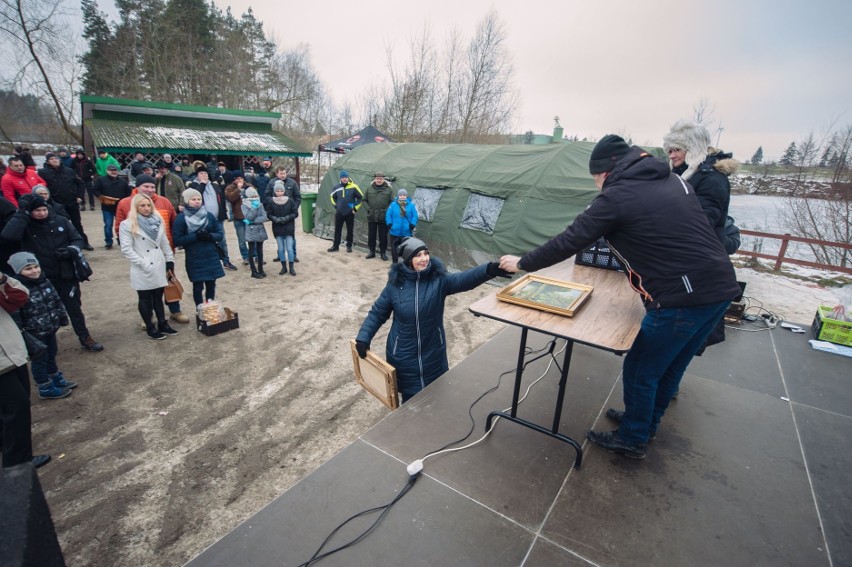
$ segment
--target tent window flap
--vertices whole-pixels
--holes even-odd
[[[440,200],[443,195],[443,190],[424,187],[417,187],[414,194],[413,200],[416,206],[419,220],[423,220],[428,222],[432,222]]]
[[[472,193],[469,199],[459,227],[484,232],[488,234],[493,234],[505,200],[499,198],[486,196]]]

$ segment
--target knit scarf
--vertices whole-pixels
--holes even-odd
[[[138,225],[149,239],[155,242],[157,241],[158,233],[162,222],[160,216],[152,212],[149,216],[144,216],[140,214],[137,215],[137,221]]]
[[[285,195],[281,196],[274,196],[271,201],[277,205],[284,205],[288,202],[289,198],[288,196]]]
[[[187,205],[184,208],[185,219],[190,233],[195,232],[206,227],[208,223],[208,212],[203,206],[198,208],[191,207]]]

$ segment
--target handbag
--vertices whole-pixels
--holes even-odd
[[[71,261],[75,279],[79,282],[87,281],[93,273],[93,271],[90,265],[82,251],[73,246],[68,248],[72,250]]]
[[[184,289],[180,281],[172,271],[167,271],[167,285],[164,289],[165,303],[172,303],[180,301],[184,292]]]
[[[47,345],[35,335],[25,330],[21,330],[21,334],[24,340],[27,351],[31,359],[37,358],[47,351]]]

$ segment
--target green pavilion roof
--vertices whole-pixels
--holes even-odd
[[[159,125],[146,121],[117,120],[101,118],[91,118],[83,121],[91,133],[95,147],[112,152],[148,151],[156,152],[201,153],[215,153],[219,155],[260,155],[308,157],[313,154],[282,133],[272,130],[258,130],[248,125],[244,128],[183,125]]]

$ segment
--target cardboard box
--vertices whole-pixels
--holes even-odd
[[[211,324],[201,319],[196,314],[196,324],[198,330],[207,336],[213,336],[230,330],[239,328],[239,324],[238,313],[226,307],[225,309],[226,319],[216,324]]]

